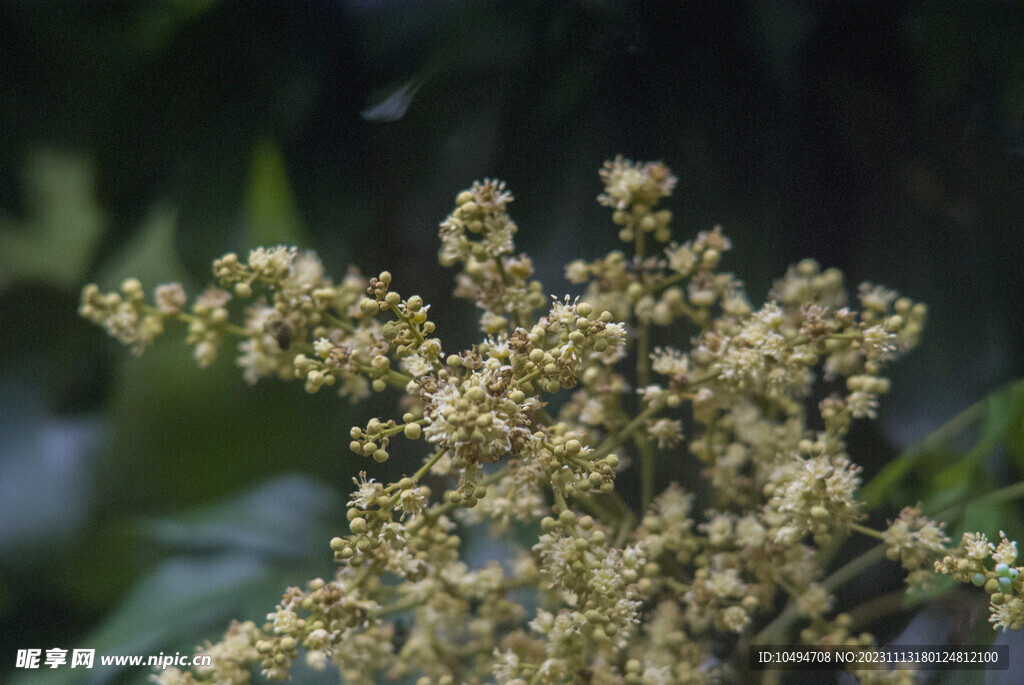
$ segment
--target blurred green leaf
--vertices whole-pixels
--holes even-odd
[[[90,471],[92,453],[101,441],[104,424],[96,417],[63,418],[51,415],[34,387],[9,382],[0,385],[0,422],[5,427],[0,433],[0,500],[5,505],[0,521],[0,557],[4,562],[17,565],[64,544],[81,526],[93,506],[94,486]]]
[[[971,482],[963,480],[954,483],[944,489],[933,490],[928,493],[922,493],[919,489],[916,493],[917,498],[921,501],[923,511],[928,512],[940,511],[960,506],[970,495]],[[914,494],[914,488],[908,488],[910,494]],[[905,502],[910,500],[904,499]]]
[[[1013,385],[1010,392],[1008,424],[1003,438],[1005,447],[1010,458],[1017,467],[1019,472],[1024,474],[1024,381]]]
[[[959,527],[966,531],[975,531],[982,532],[998,542],[997,531],[1011,532],[1020,526],[1017,503],[995,502],[982,500],[969,503],[964,507],[963,519]]]
[[[85,673],[68,668],[47,672],[39,671],[18,679],[16,683],[107,683],[119,677],[124,668],[99,666],[99,655],[143,655],[193,651],[199,635],[215,635],[224,630],[232,619],[261,621],[285,588],[331,572],[331,554],[325,542],[345,525],[343,499],[329,487],[303,476],[288,476],[270,482],[221,503],[178,516],[144,522],[143,533],[165,545],[194,552],[212,552],[168,559],[130,590],[110,616],[80,641],[79,648],[96,649],[96,667]],[[138,680],[142,682],[149,671],[140,670]]]
[[[1020,387],[1015,383],[989,395],[985,400],[985,413],[982,422],[981,435],[978,441],[959,461],[937,474],[933,480],[933,490],[941,491],[952,487],[958,483],[976,481],[974,477],[984,466],[984,460],[1003,439],[1009,429],[1015,410],[1019,404],[1015,399],[1020,393]]]
[[[925,466],[931,469],[942,467],[929,481],[932,486],[924,491],[916,489],[918,498],[929,499],[939,495],[940,500],[947,496],[939,493],[959,492],[972,483],[978,484],[976,476],[985,463],[985,459],[998,444],[1007,438],[1024,417],[1024,381],[1018,381],[997,390],[959,414],[923,439],[919,444],[911,447],[884,468],[860,490],[860,496],[869,508],[876,508],[886,501],[892,501],[890,495],[898,490],[898,484],[911,473]],[[976,444],[965,454],[949,450],[949,444],[959,435],[979,421],[983,422],[980,436]]]
[[[293,558],[312,554],[343,525],[344,501],[336,492],[324,485],[304,477],[292,476],[278,479],[233,499],[176,517],[149,520],[144,525],[144,532],[157,542],[180,549],[196,551],[249,551],[268,557]],[[324,523],[334,520],[339,528],[329,529]]]
[[[24,174],[25,192],[29,216],[24,220],[0,215],[0,292],[14,282],[30,280],[57,286],[78,287],[83,281],[93,252],[105,229],[106,219],[94,200],[94,173],[91,163],[84,158],[48,150],[40,150],[31,155]]]
[[[240,555],[226,555],[210,559],[176,559],[167,561],[132,589],[111,616],[96,629],[83,638],[79,647],[96,650],[94,669],[84,671],[67,668],[24,673],[14,683],[110,683],[125,667],[99,666],[100,655],[147,655],[165,651],[167,645],[194,639],[196,635],[208,634],[213,626],[226,623],[226,618],[240,609],[244,597],[251,594],[265,595],[264,587],[268,577],[267,567],[257,558]]]
[[[158,284],[174,281],[187,282],[187,274],[176,254],[175,245],[175,233],[177,226],[177,212],[166,205],[158,205],[151,210],[127,243],[118,251],[112,254],[96,280],[101,288],[116,289],[122,280],[129,277],[142,278],[144,288],[151,292]]]
[[[936,574],[931,577],[926,587],[914,586],[907,589],[903,597],[903,606],[908,608],[920,605],[947,596],[960,585],[952,577]]]
[[[310,246],[310,240],[303,226],[289,182],[283,156],[279,145],[269,140],[259,140],[254,145],[247,191],[246,208],[251,246],[268,246],[281,244],[303,246]]]
[[[228,357],[234,353],[230,342],[221,350],[225,358],[205,369],[198,368],[182,339],[184,327],[168,325],[167,340],[150,348],[140,359],[125,359],[113,391],[111,406],[113,448],[101,464],[100,484],[112,506],[130,506],[137,512],[164,513],[210,501],[224,493],[261,480],[272,474],[305,472],[345,481],[359,470],[357,459],[336,460],[347,441],[347,408],[329,393],[307,396],[299,386],[269,379],[250,387]]]

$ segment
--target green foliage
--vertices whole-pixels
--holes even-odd
[[[198,635],[218,633],[229,616],[257,614],[297,574],[309,577],[326,573],[330,567],[316,551],[339,524],[343,503],[335,491],[305,477],[285,477],[264,484],[225,501],[168,518],[143,520],[137,534],[147,547],[173,553],[138,580],[119,601],[116,609],[98,626],[82,638],[80,644],[97,650],[97,654],[149,654],[192,651]],[[80,683],[81,672],[60,668],[41,681],[35,672],[16,682]],[[100,675],[104,680],[115,679],[120,669],[107,668]],[[145,670],[134,674],[141,680],[148,674]]]
[[[1008,502],[986,503],[983,498],[1004,478],[999,472],[1011,469],[1018,475],[1024,474],[1024,466],[1017,457],[1008,462],[1005,457],[1016,457],[1020,449],[1021,426],[1024,421],[1024,381],[1016,381],[1007,385],[966,409],[891,462],[862,487],[860,494],[868,508],[878,508],[885,503],[891,507],[915,497],[922,502],[924,510],[948,520],[952,516],[956,517],[957,525],[970,530],[996,530],[1001,524],[1012,537],[1024,532],[1014,504]],[[965,435],[976,435],[974,444],[967,449],[959,448]]]
[[[87,272],[94,251],[106,227],[107,219],[95,202],[93,165],[85,159],[51,151],[37,151],[24,169],[28,219],[22,220],[0,214],[0,292],[19,282],[34,281],[54,286],[70,287]]]

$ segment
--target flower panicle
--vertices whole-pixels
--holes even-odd
[[[298,657],[313,669],[336,668],[345,682],[409,681],[429,685],[484,681],[504,683],[702,683],[727,675],[721,635],[751,639],[759,626],[803,621],[798,640],[809,645],[873,646],[873,636],[854,632],[850,613],[839,612],[824,550],[858,532],[878,537],[915,587],[939,573],[985,588],[993,627],[1016,630],[1024,623],[1024,597],[1015,541],[970,532],[951,548],[943,526],[908,506],[881,533],[867,528],[857,495],[861,471],[847,451],[846,437],[854,421],[873,419],[890,384],[886,367],[918,344],[927,308],[877,284],[864,284],[849,298],[840,272],[807,259],[789,268],[760,305],[751,302],[740,280],[723,268],[733,244],[718,225],[682,243],[671,240],[672,211],[662,207],[678,181],[665,164],[617,158],[600,170],[601,195],[624,246],[592,261],[573,260],[565,276],[583,292],[577,297],[545,293],[527,256],[516,252],[511,193],[500,180],[484,180],[459,193],[439,229],[441,265],[457,269],[455,295],[475,302],[483,337],[470,347],[446,354],[423,297],[401,293],[387,270],[367,279],[353,269],[335,284],[315,254],[284,245],[225,255],[214,262],[214,283],[190,302],[181,284],[160,284],[148,299],[141,282],[130,278],[109,294],[90,284],[82,292],[81,313],[138,354],[177,322],[200,364],[212,364],[229,339],[237,341],[236,361],[251,384],[267,377],[300,380],[310,394],[330,386],[353,402],[390,388],[402,395],[398,411],[351,428],[349,450],[368,464],[354,481],[343,530],[330,540],[337,573],[287,590],[263,623],[233,623],[220,641],[201,647],[213,665],[153,676],[158,683],[248,682],[250,667],[270,679],[285,680]],[[463,539],[482,524],[517,541],[501,562],[469,563]],[[375,465],[419,448],[425,455],[394,482],[376,480]],[[700,496],[671,481],[682,473],[705,490]],[[832,394],[811,400],[824,379]]]

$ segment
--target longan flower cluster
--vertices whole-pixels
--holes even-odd
[[[229,320],[230,314],[226,306],[231,299],[231,294],[221,288],[209,287],[193,303],[190,317],[178,316],[188,322],[188,333],[185,341],[194,348],[193,356],[201,367],[209,366],[217,359],[220,347],[223,343],[227,331],[230,326]],[[239,349],[244,352],[243,346],[248,341],[244,341],[239,344]],[[277,365],[269,363],[262,365],[264,368]],[[240,366],[242,357],[239,357]]]
[[[452,534],[453,524],[444,513],[450,505],[430,505],[431,489],[419,481],[437,462],[442,453],[437,453],[417,473],[386,486],[361,472],[347,512],[350,534],[333,538],[330,544],[336,561],[343,562],[349,569],[364,567],[367,573],[375,569],[392,573],[398,577],[419,580],[425,577],[431,568],[443,567],[456,560],[460,537]],[[478,485],[474,492],[481,497],[486,493],[486,486]]]
[[[441,245],[439,260],[443,266],[464,265],[458,277],[455,295],[474,301],[483,312],[481,316],[481,330],[492,334],[505,330],[509,323],[509,315],[517,326],[526,325],[532,311],[544,306],[546,298],[540,283],[531,279],[533,272],[532,261],[524,255],[514,256],[514,235],[518,228],[506,212],[506,205],[513,199],[502,181],[485,180],[460,193],[456,199],[456,209],[442,222],[440,230]]]
[[[766,506],[765,519],[770,525],[773,539],[782,544],[792,544],[811,533],[819,543],[828,543],[834,529],[843,530],[859,517],[854,492],[859,484],[859,467],[851,464],[846,456],[804,456],[798,454],[782,459],[763,490],[770,498]]]
[[[375,320],[359,321],[358,294],[366,288],[365,280],[352,270],[338,286],[325,276],[319,258],[311,252],[300,253],[294,246],[253,249],[245,262],[232,252],[214,261],[213,270],[222,287],[209,287],[194,300],[189,312],[185,311],[187,296],[181,283],[159,285],[154,292],[154,305],[147,305],[141,285],[133,278],[122,283],[122,293],[101,294],[98,287],[90,284],[83,291],[80,312],[139,353],[163,331],[166,320],[183,321],[187,326],[186,344],[192,345],[197,362],[204,367],[216,360],[227,336],[240,338],[236,362],[243,370],[244,379],[253,384],[263,377],[306,378],[306,391],[315,392],[320,386],[333,384],[337,376],[329,372],[345,370],[339,394],[360,398],[366,394],[366,375],[371,368],[347,363],[357,352],[370,359],[369,351],[381,345]],[[314,351],[312,340],[345,342],[345,363],[323,371],[316,362],[310,366],[308,355]],[[255,297],[252,305],[244,309],[242,324],[232,323],[231,299],[253,299],[259,288],[271,295]],[[321,343],[316,352],[325,351]]]
[[[371,456],[379,463],[385,462],[388,458],[387,448],[392,437],[400,433],[412,440],[418,439],[422,433],[422,427],[426,422],[426,418],[417,420],[414,413],[406,413],[403,417],[403,423],[399,424],[392,420],[383,423],[378,419],[374,418],[369,421],[365,429],[353,427],[350,432],[352,440],[350,447],[353,452],[366,456]]]
[[[603,454],[584,444],[585,436],[583,432],[574,430],[564,422],[560,421],[550,426],[545,432],[543,442],[538,458],[546,467],[552,489],[567,496],[582,496],[593,491],[607,494],[614,491],[615,472],[619,465],[619,457],[615,454]]]
[[[192,685],[202,682],[227,682],[236,683],[247,682],[250,676],[251,664],[261,658],[255,646],[263,634],[253,621],[239,622],[234,620],[219,643],[213,644],[208,643],[196,650],[196,654],[211,657],[211,665],[195,666],[196,679],[191,672],[183,672],[175,667],[170,667],[151,677],[154,683],[167,685],[187,684]]]
[[[141,282],[132,278],[121,282],[120,292],[101,293],[97,285],[91,284],[83,289],[79,314],[94,323],[104,327],[107,333],[132,349],[133,353],[140,355],[144,350],[163,330],[163,317],[180,311],[184,299],[178,297],[179,290],[168,286],[160,286],[157,290],[157,300],[163,305],[155,311],[146,309],[144,305],[145,295]]]
[[[983,533],[965,533],[958,547],[934,563],[935,572],[951,576],[959,582],[970,582],[986,591],[990,596],[990,621],[994,627],[1006,630],[1020,630],[1024,625],[1024,583],[1021,578],[1024,567],[1016,565],[1018,554],[1017,542],[1008,540],[1001,530],[999,546],[990,543]]]
[[[305,344],[311,331],[323,322],[326,304],[336,305],[340,293],[324,280],[323,269],[318,257],[311,252],[299,253],[296,248],[279,246],[271,249],[259,248],[250,252],[247,262],[243,262],[232,252],[214,262],[213,270],[222,288],[231,288],[239,298],[252,298],[255,284],[265,286],[272,292],[273,298],[269,304],[263,297],[246,310],[245,327],[247,338],[239,344],[238,364],[243,367],[245,379],[254,384],[260,377],[275,376],[287,379],[293,375],[293,342]]]
[[[692,494],[684,492],[681,487],[673,483],[668,486],[658,497],[642,521],[638,536],[642,540],[650,558],[657,559],[664,553],[669,552],[678,564],[689,564],[702,545],[694,534],[694,522],[691,516]]]
[[[392,275],[385,271],[376,278],[371,278],[367,290],[370,296],[359,301],[359,309],[364,317],[374,317],[379,311],[390,312],[395,319],[384,324],[381,329],[381,336],[399,359],[407,360],[415,376],[422,375],[427,368],[439,368],[439,359],[441,355],[441,346],[439,340],[430,337],[435,329],[434,323],[428,320],[429,305],[424,304],[423,299],[417,295],[404,299],[390,287]]]
[[[515,253],[516,226],[506,211],[513,197],[499,181],[478,182],[457,196],[454,211],[440,224],[440,263],[460,267],[454,292],[480,308],[483,340],[446,355],[422,297],[399,294],[388,271],[366,280],[353,270],[336,286],[315,255],[282,245],[216,259],[213,285],[188,306],[182,285],[161,285],[148,305],[141,283],[130,278],[113,294],[86,286],[80,312],[139,354],[171,321],[183,322],[199,363],[210,364],[228,338],[239,339],[237,362],[250,383],[266,376],[301,380],[310,394],[329,386],[354,401],[373,391],[402,394],[394,418],[374,418],[349,430],[349,447],[370,469],[396,455],[403,440],[426,456],[392,483],[360,472],[348,502],[348,527],[329,541],[338,569],[335,577],[288,590],[264,624],[234,623],[221,641],[203,648],[215,663],[186,673],[170,668],[155,678],[162,683],[248,683],[252,672],[283,681],[300,654],[313,669],[336,668],[345,682],[374,683],[387,679],[426,685],[493,682],[510,684],[700,685],[744,681],[746,646],[798,640],[809,645],[870,646],[875,636],[855,631],[851,614],[835,612],[841,575],[828,573],[834,554],[852,533],[876,537],[919,585],[934,571],[986,589],[994,627],[1018,630],[1024,623],[1024,593],[1015,542],[969,533],[951,550],[942,526],[909,506],[882,532],[863,526],[859,468],[847,452],[846,436],[854,420],[873,418],[889,384],[885,367],[918,343],[927,308],[878,285],[863,284],[851,304],[840,272],[803,259],[774,284],[764,304],[751,303],[740,280],[722,268],[732,243],[718,226],[681,243],[671,241],[671,212],[658,207],[677,182],[664,163],[634,163],[620,157],[604,166],[600,204],[610,207],[620,238],[632,245],[590,262],[572,261],[566,279],[584,288],[581,297],[549,296],[534,278],[530,258]],[[516,551],[473,567],[465,561],[466,536],[481,524],[512,533]],[[855,671],[863,682],[911,682],[913,671]],[[685,474],[690,491],[663,475]],[[812,397],[823,384],[833,393]]]
[[[602,653],[614,653],[628,645],[628,638],[638,619],[640,595],[636,585],[645,561],[642,549],[634,544],[620,549],[610,546],[608,533],[589,516],[578,516],[566,508],[556,518],[546,517],[541,521],[542,535],[532,550],[539,561],[541,580],[547,583],[546,589],[560,595],[567,606],[555,614],[541,608],[530,625],[533,631],[545,635],[547,640],[547,660],[536,667],[543,670],[564,669],[562,677],[584,667]]]
[[[906,580],[908,584],[926,585],[931,580],[936,554],[944,552],[949,540],[943,531],[943,526],[922,515],[920,507],[906,507],[884,532],[883,537],[887,547],[885,556],[894,561],[898,560],[909,573]]]
[[[318,579],[308,582],[306,591],[296,587],[287,589],[277,609],[267,615],[268,623],[254,644],[263,674],[270,679],[282,680],[286,678],[292,661],[298,657],[300,647],[304,648],[306,664],[317,670],[323,670],[329,661],[333,661],[349,682],[367,684],[375,682],[370,674],[391,651],[392,626],[379,620],[380,606],[376,601],[366,598],[357,590],[347,590],[341,582]]]
[[[600,173],[606,191],[598,197],[598,203],[614,208],[613,221],[621,227],[619,237],[626,242],[631,242],[646,234],[652,234],[658,242],[667,242],[671,235],[669,227],[672,215],[668,210],[652,211],[659,200],[670,195],[677,181],[668,168],[660,162],[637,164],[618,155],[614,161],[606,162]]]
[[[626,330],[622,323],[613,322],[613,315],[607,311],[598,312],[588,303],[570,302],[567,296],[563,301],[555,300],[549,312],[528,330],[521,328],[516,330],[508,340],[509,362],[521,386],[528,392],[538,388],[548,392],[556,392],[561,388],[575,387],[588,358],[604,365],[611,365],[620,358],[626,339]]]
[[[479,474],[484,465],[499,461],[508,453],[521,455],[534,449],[533,413],[539,406],[538,401],[511,384],[511,369],[490,358],[476,373],[451,374],[445,379],[426,378],[421,386],[421,395],[425,404],[424,414],[427,424],[423,432],[426,440],[448,455],[452,468],[459,474],[459,488],[451,492],[451,501],[473,507],[478,499],[474,494]]]

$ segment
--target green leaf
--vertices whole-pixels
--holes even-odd
[[[30,216],[24,220],[0,215],[0,292],[18,281],[34,281],[52,285],[78,288],[84,279],[94,250],[106,227],[107,221],[94,199],[94,172],[91,163],[83,158],[46,150],[32,153],[25,172],[26,199]]]
[[[293,558],[313,555],[323,548],[333,531],[327,522],[335,521],[338,529],[343,527],[341,512],[345,511],[343,500],[333,489],[305,477],[291,476],[278,479],[233,499],[176,517],[149,520],[144,525],[145,534],[158,542],[181,549],[251,552],[270,558]]]
[[[0,498],[5,511],[0,518],[0,561],[16,566],[48,554],[60,545],[65,545],[77,534],[89,515],[95,499],[94,484],[90,471],[92,454],[102,442],[104,424],[96,417],[65,418],[50,414],[37,387],[5,381],[0,387],[0,448]]]
[[[303,226],[288,179],[284,161],[280,148],[274,141],[258,140],[254,146],[252,154],[246,201],[246,216],[248,223],[250,240],[253,247],[283,244],[289,245],[310,246],[310,241]]]
[[[143,278],[143,285],[150,293],[156,285],[173,281],[187,282],[187,274],[177,255],[175,248],[175,233],[177,229],[177,212],[169,207],[158,205],[152,209],[125,246],[111,255],[95,281],[104,289],[117,289],[123,280],[130,277]]]
[[[926,513],[936,512],[955,507],[966,499],[970,494],[969,490],[972,484],[965,480],[953,484],[949,487],[944,489],[934,489],[926,496],[922,498],[922,510]]]
[[[947,596],[960,586],[958,582],[949,576],[934,574],[926,587],[916,586],[908,589],[904,596],[904,607],[909,608]]]
[[[226,626],[225,617],[230,616],[241,608],[243,597],[253,593],[259,593],[267,578],[268,568],[254,557],[239,555],[228,555],[211,559],[175,559],[166,562],[133,588],[114,612],[102,625],[82,639],[78,648],[95,649],[95,666],[87,672],[89,682],[109,682],[126,668],[100,665],[100,655],[141,655],[158,654],[167,645],[189,640],[208,633],[218,625]],[[28,672],[15,683],[75,683],[83,681],[82,670],[67,668]]]
[[[124,679],[125,667],[99,666],[100,655],[191,654],[204,637],[216,638],[233,619],[262,621],[286,587],[329,574],[332,563],[326,540],[343,527],[344,508],[341,497],[327,486],[302,476],[288,476],[268,483],[223,502],[179,516],[148,520],[142,527],[149,536],[164,544],[203,553],[167,559],[127,593],[113,613],[75,647],[95,650],[96,666],[87,673],[89,682],[100,683]],[[82,671],[65,668],[31,672],[16,683],[82,683]],[[148,676],[148,669],[137,669],[140,683]]]
[[[1009,392],[1008,424],[1003,437],[1003,444],[1010,458],[1020,471],[1024,473],[1024,382],[1019,382],[1012,385]]]
[[[1016,395],[1020,392],[1017,385],[1010,385],[987,396],[984,401],[985,410],[980,439],[959,461],[937,474],[933,480],[934,488],[938,490],[948,489],[959,483],[977,481],[977,477],[984,466],[986,458],[1003,439],[1008,430],[1013,413]]]
[[[1008,523],[1017,520],[1018,516],[1015,505],[1004,502],[993,502],[980,500],[966,505],[961,527],[966,531],[975,531],[982,532],[998,542],[997,534],[999,530],[1004,530],[1008,528]]]
[[[936,462],[928,462],[939,454],[953,455],[946,448],[952,440],[979,421],[983,421],[981,435],[978,441],[967,453],[932,477],[932,492],[938,492],[959,489],[963,484],[972,482],[994,447],[1018,429],[1024,413],[1024,381],[1017,381],[994,392],[957,415],[900,455],[860,489],[859,496],[869,509],[879,508],[887,499],[889,494],[912,472],[927,465],[934,467]]]
[[[338,409],[336,397],[326,392],[310,397],[298,386],[271,379],[249,387],[230,361],[234,350],[226,343],[222,352],[225,358],[205,369],[198,368],[182,339],[184,325],[167,325],[167,340],[148,349],[140,359],[126,358],[121,365],[111,399],[111,449],[100,458],[98,482],[108,503],[138,512],[165,513],[217,500],[225,494],[285,472],[323,473],[325,460],[339,454],[339,445],[348,443],[345,408]],[[358,472],[359,461],[351,458],[339,463],[329,476],[343,483]]]

